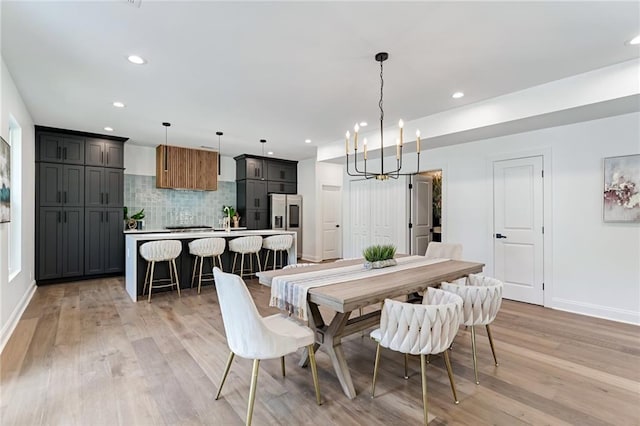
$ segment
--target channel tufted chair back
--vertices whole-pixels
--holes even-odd
[[[463,248],[461,244],[446,243],[436,242],[430,242],[425,253],[425,257],[430,259],[437,258],[444,258],[454,260],[461,260],[462,256],[462,252]]]
[[[493,322],[501,306],[504,283],[497,279],[480,275],[470,274],[462,285],[455,283],[442,283],[441,288],[446,291],[460,296],[463,300],[463,315],[461,320],[461,324],[471,327],[471,333],[473,360],[476,384],[479,384],[477,365],[477,357],[475,331],[475,325],[485,325],[495,363],[498,366],[494,345],[489,325]]]
[[[380,329],[373,330],[370,337],[378,343],[377,347],[372,386],[372,398],[375,393],[375,387],[380,355],[380,348],[384,347],[405,354],[405,379],[408,379],[407,361],[408,355],[420,355],[423,399],[423,405],[424,423],[427,424],[427,414],[428,410],[426,376],[426,356],[442,353],[445,361],[455,402],[458,403],[448,352],[450,346],[458,330],[462,315],[462,299],[455,294],[438,289],[430,288],[425,294],[422,304],[413,304],[389,299],[385,300],[381,315]]]

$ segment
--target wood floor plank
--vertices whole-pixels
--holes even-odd
[[[0,421],[1,425],[239,425],[245,422],[252,361],[236,357],[219,401],[214,399],[228,354],[223,323],[214,286],[206,286],[199,296],[195,290],[184,290],[180,299],[174,291],[154,294],[151,302],[132,303],[126,294],[122,278],[109,278],[39,287],[0,357]],[[454,425],[640,425],[640,327],[572,314],[505,300],[492,329],[500,366],[495,367],[483,327],[478,329],[478,365],[481,385],[474,384],[469,330],[461,328],[450,353],[460,405],[454,405],[442,357],[434,357],[427,370],[431,426]],[[323,406],[316,405],[310,370],[296,366],[301,352],[286,357],[287,375],[282,378],[279,360],[261,361],[253,425],[327,424],[356,425],[422,424],[422,406],[419,359],[411,356],[408,381],[403,377],[403,355],[383,350],[375,398],[369,397],[376,345],[365,334],[344,338],[343,347],[358,395],[353,401],[345,397],[336,378],[328,354],[319,351],[317,358]],[[262,316],[279,312],[268,306],[269,289],[249,279],[248,287]],[[329,319],[333,313],[323,308],[322,315]]]

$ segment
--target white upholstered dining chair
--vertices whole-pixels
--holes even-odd
[[[441,283],[441,289],[459,295],[463,300],[463,315],[460,323],[471,328],[471,335],[473,362],[476,384],[479,384],[477,365],[477,357],[475,327],[477,325],[485,325],[495,364],[495,366],[499,366],[490,329],[490,325],[494,320],[501,306],[503,287],[504,285],[502,281],[492,278],[480,275],[471,274],[461,283]]]
[[[246,424],[250,426],[252,418],[260,360],[268,359],[281,358],[283,375],[285,374],[284,365],[284,356],[297,351],[298,348],[306,347],[308,350],[315,390],[317,404],[321,405],[321,399],[314,350],[314,334],[312,330],[281,314],[276,314],[265,318],[261,317],[242,278],[236,275],[225,273],[216,267],[213,272],[216,283],[216,288],[228,345],[230,352],[219,388],[215,400],[219,399],[221,391],[235,355],[249,359],[253,359],[252,377],[247,412]]]
[[[406,367],[406,362],[408,355],[420,355],[424,420],[426,426],[428,419],[428,410],[426,372],[426,355],[443,353],[455,403],[459,402],[457,396],[450,362],[447,350],[451,344],[459,328],[460,320],[462,316],[462,299],[457,295],[430,287],[425,293],[423,304],[415,304],[386,299],[382,310],[380,328],[371,332],[371,338],[378,343],[376,353],[371,393],[373,398],[375,391],[376,379],[380,357],[380,348],[384,347],[405,354],[405,378],[407,378]]]
[[[430,259],[439,258],[444,258],[454,260],[461,260],[462,256],[462,252],[463,248],[461,244],[447,243],[435,242],[433,241],[428,244],[426,252],[425,257]]]

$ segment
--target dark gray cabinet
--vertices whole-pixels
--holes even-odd
[[[87,139],[85,149],[85,165],[90,166],[98,166],[118,168],[123,168],[123,151],[124,147],[122,143],[108,140],[94,139]]]
[[[84,267],[85,275],[91,275],[121,272],[123,271],[124,256],[124,235],[122,234],[123,224],[122,208],[116,208],[104,209],[102,208],[86,208],[85,213],[86,230],[84,243],[85,251],[85,263]]]
[[[127,139],[104,135],[100,135],[36,126],[36,245],[37,282],[74,277],[93,276],[99,274],[120,273],[124,270],[123,203],[123,144]]]
[[[101,206],[114,207],[123,206],[123,170],[99,167],[88,167],[85,167],[85,206],[90,207],[96,207]]]
[[[37,173],[38,177],[38,187],[37,185],[39,204],[43,206],[83,207],[84,203],[84,167],[75,165],[67,165],[51,163],[40,163]]]
[[[84,152],[85,142],[84,138],[75,136],[65,135],[50,133],[38,133],[37,157],[39,161],[54,162],[69,164],[84,164]]]
[[[84,253],[84,208],[41,207],[39,213],[39,232],[38,240],[39,244],[38,275],[39,279],[46,279],[75,277],[84,275],[83,257]]]
[[[267,229],[269,225],[269,193],[297,194],[297,161],[284,160],[244,154],[236,157],[236,176],[237,206],[241,219],[241,226],[245,226],[249,229]]]

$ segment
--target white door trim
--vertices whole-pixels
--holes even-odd
[[[551,307],[553,303],[553,261],[552,245],[553,237],[552,208],[552,160],[552,151],[551,147],[544,147],[531,150],[507,152],[487,157],[485,166],[486,182],[485,194],[488,200],[493,200],[493,165],[495,161],[501,161],[528,157],[543,156],[543,168],[544,172],[543,187],[543,224],[544,228],[543,245],[544,254],[543,257],[544,281],[543,306],[547,307]],[[484,274],[490,276],[495,276],[495,256],[494,252],[493,223],[494,218],[492,201],[491,204],[491,214],[487,215],[487,228],[490,233],[487,239],[486,253],[489,253],[490,265],[485,266]]]

